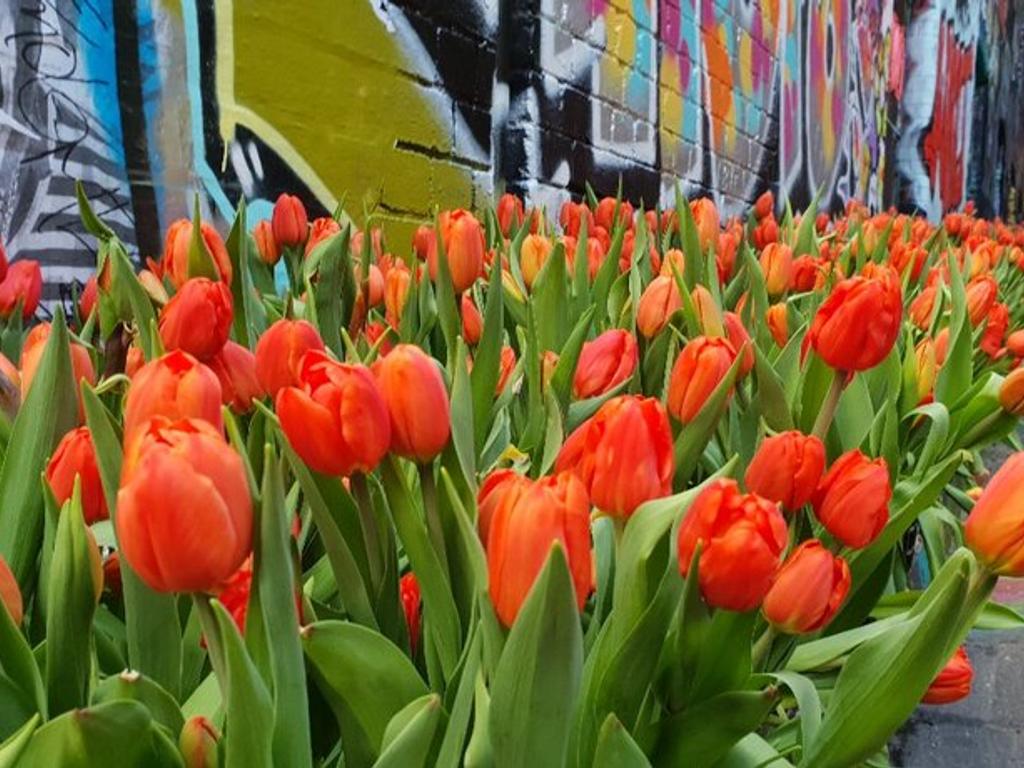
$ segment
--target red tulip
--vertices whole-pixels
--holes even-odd
[[[759,220],[763,219],[772,214],[774,207],[774,200],[772,190],[768,190],[761,194],[757,199],[754,206],[754,215]]]
[[[165,239],[162,263],[163,273],[176,288],[180,288],[191,276],[189,270],[189,259],[193,234],[193,223],[187,219],[178,219],[169,226]],[[200,228],[201,239],[210,255],[221,280],[230,285],[232,278],[232,269],[230,257],[222,239],[215,229],[208,223],[202,222]]]
[[[588,206],[584,203],[575,204],[570,201],[566,201],[561,208],[559,220],[565,234],[574,238],[578,237],[581,229],[582,222],[586,220],[588,233],[592,233],[595,225],[593,216]]]
[[[439,218],[439,222],[451,279],[456,293],[462,293],[470,287],[482,273],[484,260],[485,242],[483,228],[477,219],[468,211],[461,209],[443,213]],[[431,279],[436,280],[438,274],[437,245],[436,238],[430,241],[427,257]]]
[[[271,221],[265,220],[261,220],[256,226],[253,231],[253,236],[256,242],[258,255],[263,263],[269,266],[274,266],[280,260],[282,253],[274,237]]]
[[[974,672],[964,647],[960,646],[952,657],[932,682],[923,697],[921,702],[929,704],[947,704],[963,699],[970,695]]]
[[[276,243],[280,248],[301,246],[306,240],[308,229],[308,218],[304,205],[298,197],[282,193],[278,198],[273,208],[272,221],[272,229]]]
[[[97,304],[98,298],[98,285],[96,276],[92,274],[87,281],[79,297],[78,304],[79,314],[83,322],[87,321]]]
[[[699,336],[688,342],[676,360],[670,376],[667,404],[669,412],[683,424],[689,423],[698,415],[713,392],[726,375],[735,359],[736,353],[729,341],[723,338],[711,338]]]
[[[181,349],[200,360],[208,360],[221,351],[229,336],[233,317],[232,296],[228,285],[221,281],[212,281],[205,278],[192,278],[184,283],[169,303],[165,305],[160,314],[159,329],[162,342],[167,350]]]
[[[856,448],[840,456],[832,465],[822,479],[812,498],[816,516],[833,537],[851,548],[862,548],[868,545],[879,535],[888,520],[888,504],[892,495],[887,466],[884,459],[870,460]]]
[[[263,390],[273,398],[283,387],[299,385],[299,370],[302,357],[309,351],[323,351],[325,346],[316,329],[307,321],[282,319],[269,327],[259,339],[255,352],[256,376]]]
[[[627,228],[631,225],[634,213],[632,205],[627,201],[621,201],[617,202],[615,198],[605,196],[598,204],[594,213],[594,218],[596,225],[601,227],[608,232],[613,232],[616,224],[614,220],[616,206],[618,203],[618,223]]]
[[[520,228],[524,219],[524,208],[522,200],[514,194],[506,193],[501,196],[498,202],[496,213],[500,230],[505,237],[510,237],[513,227]]]
[[[746,471],[744,482],[748,490],[780,504],[789,511],[795,511],[809,502],[818,485],[825,467],[825,447],[819,438],[802,434],[798,431],[787,431],[768,438],[762,443]]]
[[[124,428],[126,445],[137,430],[144,427],[147,421],[156,416],[163,416],[173,421],[183,419],[202,419],[213,425],[218,431],[223,429],[221,408],[222,394],[216,375],[190,355],[179,350],[169,353],[142,366],[132,379],[124,405]]]
[[[38,367],[42,359],[51,331],[51,323],[39,323],[27,334],[22,351],[20,382],[22,401],[27,398]],[[80,382],[84,381],[94,386],[97,380],[95,370],[88,350],[82,345],[76,342],[70,342],[70,352],[73,376],[79,401],[79,418],[84,418],[81,402],[81,395],[78,389]]]
[[[968,313],[971,323],[976,326],[984,320],[997,299],[998,291],[998,282],[990,275],[982,275],[971,280],[966,287],[966,297]]]
[[[20,625],[23,617],[23,603],[20,588],[4,557],[0,555],[0,609],[6,609],[16,627]]]
[[[430,461],[443,450],[449,439],[451,426],[448,394],[438,366],[435,361],[418,347],[410,344],[399,344],[384,358],[375,364],[374,369],[378,384],[390,417],[391,450],[401,456],[423,463]]]
[[[514,350],[508,346],[504,346],[502,349],[499,362],[499,377],[496,386],[496,395],[500,395],[504,390],[508,383],[516,366],[516,358]]]
[[[237,413],[246,413],[252,406],[252,401],[263,397],[263,391],[257,376],[255,355],[245,347],[229,340],[219,353],[207,363],[221,384],[223,403],[230,406]]]
[[[639,357],[637,344],[631,333],[621,329],[612,329],[601,334],[593,340],[585,343],[580,354],[573,382],[573,392],[576,399],[584,399],[604,394],[630,378],[636,369]]]
[[[732,347],[738,352],[743,349],[742,358],[738,372],[739,378],[746,376],[754,367],[756,360],[754,348],[754,344],[739,315],[734,312],[726,312],[723,317],[725,329],[725,335]]]
[[[654,278],[641,295],[637,311],[637,329],[644,338],[652,339],[660,333],[668,323],[672,315],[682,307],[682,300],[674,277],[662,274]]]
[[[993,573],[1010,577],[1024,577],[1024,452],[1018,452],[1008,458],[987,484],[968,517],[964,528],[965,542],[975,554]]]
[[[769,622],[780,631],[789,634],[803,634],[816,632],[828,624],[838,611],[849,591],[852,579],[849,567],[843,558],[835,556],[815,538],[803,542],[789,557],[778,572],[764,600],[763,611]]]
[[[481,541],[486,545],[488,539],[491,523],[499,505],[506,503],[513,503],[523,491],[531,485],[528,478],[512,469],[499,469],[491,472],[484,480],[477,491],[478,529]]]
[[[469,293],[464,293],[461,298],[462,335],[466,343],[471,346],[475,346],[479,341],[482,334],[483,319],[478,308]]]
[[[419,584],[414,573],[410,571],[401,577],[399,586],[400,590],[400,596],[406,621],[410,642],[411,655],[416,656],[420,642],[421,630],[421,593]]]
[[[7,271],[6,275],[0,283],[0,318],[9,319],[15,310],[19,301],[22,301],[22,318],[25,322],[34,315],[38,307],[42,291],[42,275],[39,262],[28,259],[22,259],[12,263]]]
[[[216,743],[221,739],[221,734],[213,724],[203,716],[197,715],[188,719],[182,728],[179,740],[179,748],[184,760],[184,768],[216,768],[219,764],[218,748]]]
[[[304,257],[308,257],[311,252],[317,245],[331,237],[341,232],[341,228],[337,221],[333,218],[328,216],[315,219],[310,225],[308,237],[305,241],[304,253]]]
[[[46,479],[58,505],[63,506],[72,496],[75,478],[79,477],[81,492],[81,499],[84,518],[87,525],[109,518],[109,514],[97,463],[95,449],[89,429],[85,427],[79,427],[65,434],[57,446],[46,468]]]
[[[408,296],[412,281],[412,275],[409,269],[403,263],[399,263],[389,270],[385,278],[384,293],[384,300],[387,322],[396,330],[399,326],[400,322]]]

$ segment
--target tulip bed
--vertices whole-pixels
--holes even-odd
[[[1020,627],[1024,617],[990,599],[998,576],[1024,576],[1024,454],[1014,454],[987,483],[981,449],[1013,437],[1024,403],[1024,231],[959,213],[939,224],[851,204],[842,215],[777,213],[768,193],[745,220],[720,221],[713,202],[677,196],[672,210],[644,212],[615,197],[564,204],[557,223],[508,194],[486,212],[444,211],[417,231],[411,248],[385,242],[372,212],[359,225],[341,215],[310,222],[298,198],[282,195],[270,220],[250,227],[243,204],[226,239],[196,214],[169,227],[162,256],[137,273],[123,245],[79,195],[83,221],[98,243],[97,277],[50,323],[34,322],[41,274],[33,262],[3,263],[0,447],[0,766],[670,766],[887,766],[886,741],[921,702],[944,703],[968,695],[973,671],[960,645],[971,628]]]

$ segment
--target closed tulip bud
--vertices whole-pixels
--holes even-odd
[[[884,459],[870,460],[856,448],[840,456],[832,465],[822,479],[812,498],[815,515],[832,536],[848,547],[860,549],[867,546],[880,534],[888,519],[888,505],[892,495],[887,465]]]
[[[997,298],[998,292],[998,282],[990,275],[984,275],[971,279],[966,288],[966,297],[968,314],[971,324],[976,326],[986,319]]]
[[[926,336],[917,346],[915,350],[915,369],[918,403],[923,401],[932,393],[938,370],[936,357],[935,342]]]
[[[584,203],[574,203],[566,200],[560,211],[559,221],[565,234],[574,238],[579,236],[582,222],[586,220],[588,233],[593,231],[595,224],[591,209]]]
[[[484,260],[485,242],[483,229],[478,220],[468,211],[460,209],[441,214],[439,221],[450,274],[455,292],[461,293],[469,288],[482,273]],[[428,247],[428,261],[431,279],[436,280],[438,273],[437,244],[436,237]]]
[[[523,491],[531,485],[528,478],[512,469],[497,469],[488,474],[477,491],[478,529],[481,542],[486,546],[488,539],[491,524],[498,506],[505,503],[513,503]]]
[[[531,288],[538,274],[552,251],[551,241],[539,235],[530,234],[526,236],[522,242],[520,254],[520,267],[523,279],[527,288]]]
[[[400,596],[409,636],[411,654],[415,657],[419,648],[421,633],[421,590],[417,579],[414,573],[410,571],[402,576],[399,584]]]
[[[968,517],[964,528],[965,542],[980,560],[995,574],[1017,578],[1024,576],[1024,451],[1011,455],[989,481]]]
[[[999,393],[999,401],[1001,406],[1006,412],[1017,416],[1024,417],[1024,368],[1018,367],[1011,371],[1005,378],[1000,386]]]
[[[974,673],[973,669],[964,647],[960,646],[929,686],[921,702],[928,704],[947,704],[963,699],[970,695]]]
[[[825,450],[821,439],[794,430],[780,433],[764,440],[747,469],[744,480],[748,490],[780,504],[788,511],[795,511],[809,502],[821,479],[825,466]]]
[[[239,568],[250,553],[253,521],[252,506],[247,477],[241,458],[209,423],[192,419],[174,422],[158,417],[150,421],[131,438],[126,452],[118,497],[116,523],[120,552],[149,587],[160,592],[209,592],[216,589]]]
[[[98,468],[95,450],[90,431],[87,427],[79,427],[65,434],[57,446],[47,466],[45,476],[59,507],[71,498],[76,477],[80,479],[81,501],[85,523],[89,525],[109,517],[106,500]]]
[[[276,409],[283,430],[293,449],[311,469],[328,475],[347,476],[355,472],[371,472],[387,452],[392,436],[388,409],[374,376],[365,366],[337,363],[320,351],[309,351],[301,359],[298,378],[299,386],[281,388],[276,397]]]
[[[471,346],[475,346],[479,341],[482,334],[483,319],[470,293],[464,293],[461,298],[462,335],[466,343]]]
[[[594,416],[578,428],[564,444],[556,460],[556,470],[561,471],[574,471],[580,476],[595,506],[610,515],[621,518],[629,517],[645,501],[670,495],[674,464],[672,433],[664,407],[657,399],[637,396],[619,396],[607,401]]]
[[[585,399],[603,394],[614,388],[631,377],[636,369],[639,357],[637,344],[631,333],[621,329],[612,329],[601,334],[591,341],[585,343],[580,354],[573,382],[573,392],[576,399]]]
[[[760,258],[760,265],[765,277],[765,284],[769,295],[775,297],[782,295],[789,288],[793,273],[793,257],[792,250],[788,245],[781,243],[769,243],[762,252]]]
[[[499,200],[496,212],[500,230],[505,237],[510,237],[513,227],[517,228],[521,227],[524,220],[524,208],[522,200],[516,195],[509,193],[504,193]]]
[[[256,243],[258,256],[263,263],[269,266],[274,266],[281,258],[281,251],[274,237],[271,221],[267,220],[259,221],[253,231],[253,236]]]
[[[338,222],[332,217],[319,217],[310,224],[308,238],[305,238],[304,257],[308,257],[315,247],[329,238],[341,232],[341,228]]]
[[[124,426],[126,445],[138,429],[143,428],[152,417],[162,416],[171,420],[190,419],[203,419],[219,430],[223,429],[221,388],[215,373],[188,354],[178,350],[164,355],[142,366],[134,376],[128,390],[124,408]]]
[[[504,346],[502,349],[499,362],[499,377],[496,386],[495,394],[499,395],[503,392],[509,381],[515,368],[517,362],[514,350],[509,346]]]
[[[716,268],[719,280],[722,285],[726,284],[732,276],[735,265],[736,255],[739,247],[741,236],[734,232],[724,232],[719,235],[718,244],[715,252]]]
[[[511,628],[534,582],[540,574],[555,542],[560,544],[565,554],[574,587],[578,609],[582,610],[590,591],[592,566],[590,531],[590,506],[585,487],[575,475],[564,472],[535,482],[513,502],[499,505],[491,523],[487,545],[490,596],[498,617],[504,626]]]
[[[724,337],[724,330],[721,312],[710,291],[702,285],[696,285],[691,293],[691,299],[703,333],[709,337]]]
[[[408,296],[412,280],[412,275],[409,269],[402,263],[397,263],[388,273],[385,279],[384,296],[385,312],[388,323],[394,328],[398,329]]]
[[[219,764],[218,748],[217,744],[220,739],[220,733],[211,722],[204,717],[197,715],[188,719],[182,728],[179,739],[179,746],[184,762],[184,768],[218,768]]]
[[[275,240],[280,248],[301,246],[306,240],[308,231],[308,218],[304,205],[298,197],[282,193],[275,203],[272,215],[272,229]]]
[[[769,307],[766,313],[766,324],[773,339],[779,348],[785,347],[789,340],[788,329],[788,309],[786,303],[778,303]]]
[[[1017,358],[1024,358],[1024,330],[1018,330],[1009,334],[1006,338],[1006,348],[1011,355]]]
[[[848,278],[838,283],[819,308],[813,320],[805,340],[828,365],[837,370],[846,371],[862,371],[875,367],[887,357],[896,342],[902,323],[902,294],[899,281],[892,268],[884,267],[877,271],[877,276]]]
[[[691,211],[696,227],[701,250],[705,252],[713,248],[717,241],[720,229],[718,210],[711,198],[700,198],[690,202]]]
[[[20,380],[22,402],[27,398],[35,375],[44,353],[51,331],[51,323],[39,323],[26,336],[22,352]],[[79,386],[83,380],[92,386],[96,384],[96,373],[88,350],[82,345],[76,342],[70,342],[70,353],[73,376],[78,396],[80,421],[84,417]]]
[[[417,258],[421,261],[426,261],[431,247],[431,243],[436,237],[434,229],[431,225],[421,224],[417,228],[413,236],[412,247]]]
[[[96,276],[92,274],[87,281],[79,297],[78,304],[79,315],[84,322],[88,319],[97,305],[98,297],[98,284]]]
[[[253,400],[263,397],[263,390],[257,377],[255,356],[249,349],[232,341],[228,341],[219,353],[210,360],[207,364],[217,377],[221,386],[223,403],[239,414],[250,411]]]
[[[732,479],[720,479],[709,482],[693,502],[680,524],[677,543],[679,567],[684,576],[689,573],[692,559],[700,545],[698,576],[701,593],[708,605],[733,611],[749,611],[761,604],[779,567],[788,536],[786,524],[776,504],[755,494],[742,494]]]
[[[274,398],[283,387],[299,386],[299,374],[301,358],[309,351],[323,351],[325,346],[315,327],[306,321],[282,319],[272,324],[259,339],[255,352],[255,365],[258,382],[265,393]]]
[[[927,286],[912,300],[908,310],[910,318],[916,327],[921,330],[927,330],[931,322],[937,294],[938,290],[937,286]]]
[[[660,267],[659,275],[674,278],[677,273],[681,278],[685,273],[685,256],[683,251],[674,248],[666,251],[664,255],[664,259]]]
[[[793,259],[790,277],[789,289],[796,292],[805,292],[813,290],[817,284],[820,276],[824,270],[821,262],[810,255],[804,255]]]
[[[438,366],[433,359],[415,345],[400,344],[374,366],[374,371],[390,417],[391,429],[391,450],[401,456],[423,463],[430,461],[443,450],[449,439],[451,426],[448,394]]]
[[[0,610],[6,609],[16,627],[20,626],[23,616],[23,603],[20,588],[4,557],[0,555]]]
[[[385,285],[384,275],[380,267],[375,264],[371,264],[369,268],[369,277],[365,286],[366,292],[369,298],[369,303],[370,307],[377,307],[382,303],[384,295]]]
[[[712,338],[698,336],[688,342],[676,360],[670,376],[667,404],[669,412],[682,424],[688,424],[699,414],[705,403],[726,375],[735,359],[736,353],[730,342],[724,338]]]
[[[187,219],[178,219],[169,226],[165,239],[163,256],[161,264],[164,274],[176,288],[180,288],[189,278],[189,260],[193,234],[193,223]],[[200,235],[221,280],[230,285],[232,278],[231,260],[223,240],[215,229],[208,223],[202,222],[200,226]]]
[[[850,589],[851,577],[849,566],[843,558],[835,556],[815,538],[804,542],[789,556],[776,575],[763,603],[763,612],[768,621],[778,630],[787,634],[804,634],[816,632],[826,626],[839,610]]]
[[[233,318],[233,305],[231,291],[226,283],[202,278],[193,278],[185,282],[160,313],[159,330],[164,347],[168,350],[180,349],[203,361],[210,359],[222,349],[229,336]]]
[[[22,318],[25,322],[34,315],[38,307],[42,292],[42,275],[39,262],[31,259],[22,259],[12,263],[0,285],[0,317],[6,320],[10,319],[20,300],[22,304]]]
[[[652,339],[660,333],[668,323],[672,315],[682,307],[682,302],[676,281],[673,277],[662,274],[652,280],[642,294],[637,309],[637,327],[640,334],[648,339]]]
[[[725,336],[738,354],[742,354],[742,359],[738,373],[739,378],[745,377],[753,368],[756,361],[753,342],[738,314],[731,312],[726,312],[723,317],[725,328]]]
[[[772,214],[774,207],[774,200],[772,190],[768,190],[761,194],[757,199],[754,206],[754,215],[759,220],[763,219]]]
[[[1009,310],[1006,304],[997,301],[991,308],[985,322],[985,327],[978,346],[991,360],[998,360],[1006,353],[1003,344],[1005,334],[1010,322]]]
[[[614,219],[616,206],[618,204],[618,221],[622,226],[627,227],[631,225],[634,213],[632,205],[627,201],[617,201],[611,197],[606,197],[599,201],[594,214],[595,225],[602,227],[606,232],[613,232],[616,224]]]

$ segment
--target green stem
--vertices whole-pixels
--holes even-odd
[[[434,547],[447,573],[448,571],[448,562],[442,527],[437,502],[437,493],[432,464],[419,464],[419,470],[422,495],[425,509],[428,531]]]
[[[224,656],[218,625],[210,603],[210,596],[204,593],[193,593],[193,601],[199,619],[212,667],[223,693],[227,690],[227,680]]]
[[[383,554],[379,529],[373,508],[365,475],[360,472],[355,472],[350,479],[361,520],[371,582],[375,591],[380,585],[383,577],[382,568],[382,560]]]
[[[755,643],[752,650],[752,665],[754,670],[758,671],[762,669],[768,657],[777,633],[773,626],[769,626],[761,636]]]
[[[845,385],[845,373],[837,370],[834,375],[814,425],[812,434],[824,442],[826,438],[834,417],[836,409]]]

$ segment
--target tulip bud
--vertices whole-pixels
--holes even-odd
[[[711,480],[693,502],[680,524],[677,543],[679,567],[684,576],[689,573],[693,556],[700,544],[698,571],[699,586],[705,601],[711,606],[733,611],[748,611],[758,606],[767,594],[780,563],[788,538],[786,523],[775,504],[754,494],[742,494],[732,479]]]
[[[641,295],[637,310],[637,328],[641,335],[648,339],[652,339],[660,333],[668,323],[672,315],[682,307],[682,300],[674,277],[662,275],[654,278]]]
[[[299,369],[302,358],[307,351],[323,351],[325,346],[316,329],[307,321],[282,319],[269,327],[259,339],[255,352],[255,364],[256,376],[263,391],[274,398],[283,387],[299,385]]]
[[[401,456],[423,463],[429,462],[442,451],[449,439],[451,426],[448,394],[438,366],[433,359],[416,346],[409,344],[399,344],[384,358],[375,364],[374,369],[381,394],[390,415],[391,450]]]
[[[156,416],[163,416],[171,420],[188,419],[202,419],[213,425],[218,431],[223,429],[221,408],[222,394],[216,375],[190,355],[179,350],[167,354],[142,366],[134,376],[128,390],[124,408],[124,428],[126,445],[137,429],[144,428],[147,421]]]
[[[681,278],[685,273],[685,255],[681,250],[673,248],[666,251],[664,255],[664,259],[660,267],[659,274],[667,277],[674,278],[677,272]]]
[[[282,193],[275,203],[272,215],[272,229],[275,240],[279,248],[300,246],[306,241],[308,230],[308,218],[304,205],[298,197]]]
[[[1018,330],[1009,334],[1006,338],[1006,348],[1011,355],[1016,358],[1024,358],[1024,330]]]
[[[472,297],[469,293],[464,293],[461,298],[462,337],[469,346],[475,346],[479,341],[482,334],[483,319]]]
[[[1008,458],[987,484],[968,517],[964,528],[965,542],[980,560],[995,574],[1016,578],[1024,576],[1024,452],[1018,452]]]
[[[770,306],[766,312],[766,324],[773,339],[779,348],[784,348],[788,342],[789,338],[788,333],[788,309],[786,303],[778,303]]]
[[[781,296],[789,287],[793,273],[793,255],[792,250],[788,245],[780,243],[771,243],[765,247],[760,257],[760,265],[765,277],[765,283],[768,294],[773,297]]]
[[[193,223],[187,219],[178,219],[169,226],[165,239],[162,265],[163,273],[176,288],[180,288],[189,278],[189,264],[193,233]],[[200,229],[201,238],[222,281],[230,285],[233,275],[230,257],[223,240],[214,228],[206,222],[201,222]]]
[[[23,603],[20,588],[4,557],[0,555],[0,608],[6,609],[15,625],[20,626],[23,616]]]
[[[843,558],[834,556],[815,538],[802,543],[787,559],[776,575],[763,603],[763,612],[768,621],[780,631],[789,634],[804,634],[816,632],[828,624],[838,611],[849,591],[852,579],[849,567]]]
[[[933,681],[922,698],[922,702],[928,704],[947,704],[963,699],[970,695],[974,672],[964,647],[960,646]]]
[[[593,231],[595,224],[593,216],[588,206],[584,203],[575,204],[570,201],[566,201],[561,208],[559,220],[565,234],[574,238],[579,236],[582,222],[586,220],[588,233]]]
[[[917,402],[921,403],[932,393],[937,374],[938,365],[936,357],[935,342],[926,336],[917,346],[915,350],[915,366]]]
[[[831,535],[848,547],[860,549],[868,545],[879,535],[888,520],[888,505],[892,495],[887,465],[883,458],[871,460],[858,450],[854,449],[840,456],[832,465],[821,481],[812,498],[815,514]]]
[[[412,279],[412,275],[409,269],[402,263],[397,263],[388,273],[385,279],[384,296],[385,312],[388,323],[394,328],[398,328],[407,301]]]
[[[1006,412],[1024,418],[1024,368],[1018,367],[1011,371],[1004,379],[1000,387],[998,396],[1000,405]]]
[[[631,225],[634,213],[632,205],[627,201],[619,201],[611,197],[605,197],[599,201],[594,214],[595,224],[608,232],[613,232],[616,224],[614,220],[616,204],[619,208],[619,223],[627,228]]]
[[[810,500],[820,481],[825,467],[825,450],[821,439],[794,430],[780,433],[764,440],[747,469],[744,479],[747,490],[780,504],[788,511],[796,511]]]
[[[57,446],[46,468],[46,478],[59,507],[72,497],[75,478],[80,478],[81,500],[85,523],[89,525],[108,518],[109,514],[98,468],[95,450],[90,431],[87,427],[79,427],[65,434]]]
[[[204,717],[197,715],[188,719],[182,728],[179,740],[179,748],[184,759],[184,768],[218,768],[219,760],[217,743],[220,739],[220,734],[210,721]]]
[[[511,627],[534,582],[541,572],[556,541],[562,546],[573,582],[578,609],[582,610],[590,591],[591,575],[590,505],[585,488],[574,474],[563,472],[557,475],[543,478],[531,484],[514,502],[499,505],[491,523],[487,545],[490,596],[498,617],[504,626]]]
[[[98,284],[96,276],[92,274],[87,281],[78,300],[78,308],[80,317],[83,322],[88,320],[97,304],[98,298]]]
[[[159,329],[162,342],[168,351],[180,349],[201,360],[208,360],[219,352],[229,337],[233,316],[232,296],[227,283],[201,278],[193,278],[185,282],[160,313]]]
[[[20,299],[22,303],[22,318],[25,322],[34,315],[38,307],[42,291],[42,275],[39,262],[31,259],[21,259],[11,264],[6,275],[0,284],[0,318],[8,320],[14,312]]]
[[[486,546],[493,517],[499,505],[505,503],[512,503],[531,484],[528,478],[512,469],[497,469],[488,474],[477,491],[477,503],[478,517],[477,524],[481,542]]]
[[[736,356],[735,350],[727,339],[698,336],[688,342],[676,360],[670,376],[667,403],[669,412],[682,424],[690,423],[699,413],[707,400],[726,375]]]
[[[524,283],[526,284],[527,288],[531,288],[538,274],[552,251],[551,241],[539,235],[526,235],[522,243],[520,253],[520,267]]]
[[[431,247],[431,241],[435,239],[436,235],[432,226],[425,224],[419,225],[414,233],[412,242],[413,252],[420,261],[426,261]]]
[[[20,380],[22,402],[27,398],[36,372],[44,354],[51,330],[51,323],[39,323],[26,336],[22,352]],[[83,381],[95,386],[97,378],[89,351],[83,345],[72,341],[69,346],[73,375],[78,395],[80,421],[84,416],[78,384]]]
[[[410,571],[402,576],[399,584],[401,600],[409,637],[411,654],[415,658],[420,643],[421,631],[421,592],[418,581],[414,573]]]
[[[272,267],[279,261],[282,254],[274,237],[271,221],[266,220],[259,221],[253,231],[253,235],[257,248],[257,252],[261,261],[265,264]]]
[[[691,298],[702,330],[705,336],[712,337],[724,337],[724,330],[721,312],[710,291],[702,285],[696,285],[691,293]]]
[[[715,252],[716,268],[720,284],[725,285],[732,276],[735,265],[736,256],[742,236],[734,232],[724,232],[719,235],[717,248]]]
[[[733,312],[726,312],[723,317],[725,328],[725,336],[738,354],[742,350],[742,359],[738,373],[739,378],[746,376],[754,367],[756,360],[754,348],[754,344],[739,315]]]
[[[996,301],[998,292],[998,282],[990,275],[984,275],[971,279],[966,288],[966,297],[968,314],[972,325],[977,326],[987,317],[990,310]]]
[[[639,357],[637,344],[631,333],[621,329],[612,329],[601,334],[591,341],[585,343],[580,354],[573,382],[574,397],[579,400],[590,398],[606,393],[631,377],[636,369]]]
[[[997,360],[1005,354],[1005,350],[1003,346],[1003,340],[1010,321],[1009,310],[1006,304],[997,301],[990,309],[985,322],[985,328],[978,345],[980,350],[993,360]]]
[[[596,414],[573,432],[563,446],[556,460],[556,471],[574,471],[582,480],[594,505],[608,514],[622,518],[630,516],[645,501],[670,495],[674,464],[673,442],[670,425],[663,405],[657,399],[626,395],[613,398],[602,405]]]
[[[717,242],[720,228],[718,211],[713,201],[709,198],[700,198],[690,202],[691,211],[696,227],[701,250],[707,253]]]
[[[758,197],[754,206],[754,214],[757,220],[763,219],[772,214],[774,207],[774,200],[772,190],[767,190]]]
[[[522,200],[517,195],[506,193],[500,197],[497,207],[496,212],[500,230],[505,237],[511,237],[512,227],[520,228],[524,219],[524,208]]]
[[[304,257],[308,257],[315,247],[329,238],[341,232],[341,228],[338,222],[332,217],[319,217],[310,224],[308,238],[305,238]]]
[[[837,370],[846,371],[862,371],[875,367],[887,357],[896,342],[902,323],[902,294],[899,281],[894,271],[883,266],[870,277],[852,277],[839,282],[819,308],[813,320],[805,340],[828,365]]]
[[[238,569],[250,552],[253,521],[252,505],[246,473],[241,458],[207,422],[191,419],[174,422],[158,417],[151,420],[133,436],[126,451],[117,506],[116,525],[121,554],[149,587],[160,592],[211,592]]]
[[[333,361],[323,351],[309,351],[301,358],[298,376],[299,386],[282,387],[276,397],[276,409],[283,430],[293,449],[311,469],[328,475],[347,476],[357,471],[371,472],[387,452],[392,437],[388,409],[374,376],[365,366],[344,364]]]
[[[908,311],[911,319],[915,326],[921,330],[927,330],[931,322],[938,289],[935,285],[926,287],[912,300]]]
[[[439,218],[440,227],[450,274],[455,292],[462,293],[470,287],[481,274],[484,261],[485,241],[483,229],[478,220],[468,211],[461,209],[443,213]],[[437,242],[435,237],[429,244],[427,258],[431,279],[436,280],[438,275]]]
[[[509,346],[504,346],[502,349],[499,362],[499,376],[497,381],[495,395],[499,395],[503,392],[511,377],[516,365],[516,358],[514,350]]]
[[[256,357],[247,348],[232,341],[228,341],[221,351],[207,363],[218,379],[221,386],[223,403],[239,414],[250,411],[253,400],[263,397],[263,391],[258,379],[256,369]]]

